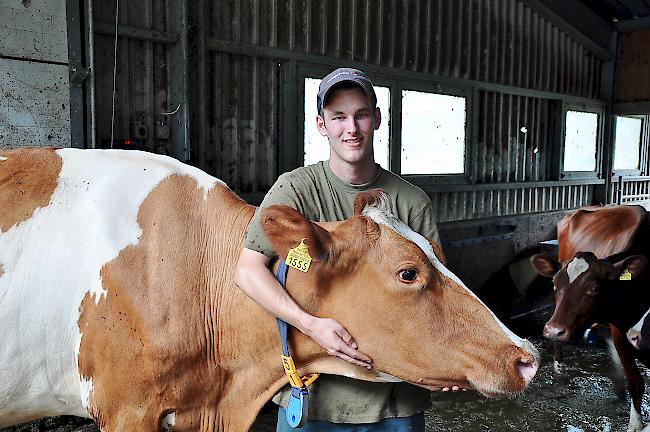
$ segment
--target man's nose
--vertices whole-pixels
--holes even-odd
[[[350,117],[346,122],[345,127],[346,132],[353,133],[355,133],[358,129],[357,121],[354,117]]]

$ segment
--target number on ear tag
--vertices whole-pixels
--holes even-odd
[[[619,280],[623,280],[627,281],[632,280],[632,275],[628,269],[625,269],[621,275],[620,274]]]
[[[303,272],[307,272],[311,263],[312,259],[309,253],[307,245],[303,244],[305,239],[302,239],[299,245],[289,250],[285,262],[287,265]]]

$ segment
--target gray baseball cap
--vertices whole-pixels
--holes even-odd
[[[358,85],[372,100],[373,107],[376,106],[377,100],[373,85],[369,78],[362,72],[356,69],[348,68],[339,68],[324,77],[319,86],[319,90],[317,96],[317,112],[320,114],[330,91],[337,85],[345,82],[349,82]]]

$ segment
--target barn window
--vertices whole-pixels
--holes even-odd
[[[573,110],[567,110],[565,116],[564,156],[563,161],[563,172],[595,172],[597,169],[597,154],[599,139],[599,113]]]
[[[638,174],[640,165],[641,137],[643,122],[642,118],[631,116],[615,116],[615,123],[616,130],[615,135],[614,171],[618,174],[628,173],[633,174]]]
[[[317,128],[315,119],[317,114],[316,109],[316,97],[321,79],[309,78],[305,78],[304,85],[304,165],[309,165],[319,161],[329,159],[329,147],[327,139],[320,134]],[[375,84],[374,87],[377,98],[377,105],[380,109],[382,114],[382,122],[379,129],[375,131],[374,140],[374,151],[375,161],[381,165],[384,169],[389,169],[389,145],[390,123],[390,89]]]
[[[466,121],[467,113],[465,97],[411,90],[402,90],[401,161],[401,174],[461,174],[465,173],[466,127]]]

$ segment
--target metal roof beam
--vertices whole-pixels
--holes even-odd
[[[606,60],[611,59],[611,55],[609,51],[609,41],[610,35],[613,30],[610,26],[594,12],[579,1],[575,0],[522,0],[526,5],[538,13],[561,30],[566,33],[602,59]]]
[[[617,31],[622,32],[629,32],[650,29],[650,17],[645,17],[641,18],[633,19],[628,20],[620,21],[614,24]]]

